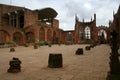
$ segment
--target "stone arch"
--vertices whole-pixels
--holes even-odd
[[[100,42],[101,43],[105,43],[107,39],[107,34],[106,30],[102,29],[101,28],[98,32],[98,38]]]
[[[26,35],[26,42],[29,43],[34,43],[35,41],[35,37],[33,32],[27,32]]]
[[[10,39],[10,35],[7,31],[3,30],[0,30],[0,44],[3,44],[9,41]]]
[[[45,31],[43,27],[41,27],[39,33],[39,39],[40,41],[44,41],[45,39]]]
[[[73,44],[73,34],[70,32],[68,32],[66,38],[66,43],[69,44]]]
[[[47,31],[47,41],[50,41],[51,42],[52,31],[49,29]]]
[[[102,36],[106,41],[107,37],[107,33],[106,30],[102,29],[98,31],[98,36],[101,37]]]
[[[85,27],[84,31],[85,35],[85,39],[91,39],[91,32],[90,27],[86,26],[88,27]]]
[[[15,44],[23,44],[23,35],[19,32],[15,32],[13,35],[13,41],[17,43]]]

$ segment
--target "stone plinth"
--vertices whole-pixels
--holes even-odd
[[[10,48],[10,52],[15,52],[15,48]]]
[[[83,48],[78,48],[75,54],[78,55],[83,55]]]
[[[89,46],[92,48],[96,47],[92,44]]]
[[[20,67],[21,62],[18,58],[14,58],[9,62],[10,68],[9,66],[8,72],[13,73],[20,72],[21,70],[21,65]]]
[[[56,54],[52,53],[54,54],[49,54],[48,65],[48,67],[53,68],[61,68],[63,65],[62,54]]]
[[[92,48],[90,46],[86,46],[85,49],[86,50],[90,50]]]
[[[38,45],[35,44],[34,47],[34,49],[38,49]]]

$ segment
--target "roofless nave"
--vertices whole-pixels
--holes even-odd
[[[103,27],[105,26],[97,27],[96,26],[96,14],[94,14],[94,19],[89,22],[79,21],[77,16],[76,15],[75,22],[75,30],[67,31],[65,31],[59,28],[59,20],[55,19],[55,17],[60,13],[57,13],[54,9],[50,8],[46,8],[39,10],[32,10],[22,7],[14,6],[10,5],[0,4],[0,43],[3,44],[7,42],[12,41],[16,42],[18,44],[25,44],[26,42],[29,43],[33,43],[37,40],[38,41],[46,41],[50,42],[54,44],[61,43],[69,43],[73,44],[84,43],[91,43],[95,42],[104,43],[108,42],[109,38],[110,40],[109,29],[111,28]]]

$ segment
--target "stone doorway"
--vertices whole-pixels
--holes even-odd
[[[30,32],[27,32],[26,35],[26,43],[34,43],[35,41],[34,33]]]
[[[23,35],[19,32],[17,32],[13,34],[13,41],[17,44],[23,44]]]
[[[71,32],[68,32],[67,35],[66,40],[66,44],[73,44],[73,36]]]

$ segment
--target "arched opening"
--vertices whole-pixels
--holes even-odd
[[[45,31],[43,27],[41,29],[40,27],[39,37],[39,41],[44,41],[45,39]]]
[[[101,29],[102,30],[99,30],[98,34],[98,38],[101,44],[104,44],[106,42],[107,38],[107,34],[105,30]]]
[[[23,42],[23,37],[21,33],[17,32],[13,34],[13,41],[17,43],[15,44],[22,44]]]
[[[0,44],[4,44],[10,40],[10,36],[6,31],[2,30],[0,30]]]
[[[26,42],[29,43],[34,43],[35,41],[34,33],[32,32],[27,32],[26,35]]]
[[[71,32],[69,32],[67,33],[66,42],[68,44],[73,44],[73,36]]]
[[[85,39],[90,40],[91,38],[91,34],[90,27],[87,26],[87,28],[86,26],[84,32],[85,30]]]
[[[52,33],[51,35],[51,31],[52,30],[48,29],[47,34],[47,41],[50,41],[51,43],[51,37]]]
[[[57,44],[58,42],[58,38],[56,32],[54,30],[53,35],[53,44]]]

